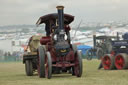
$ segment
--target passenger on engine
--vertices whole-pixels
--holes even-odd
[[[125,40],[128,40],[128,32],[126,32],[123,36],[122,34],[122,38]]]
[[[69,25],[65,24],[64,27],[64,28],[66,32],[66,35],[70,30],[71,29]]]

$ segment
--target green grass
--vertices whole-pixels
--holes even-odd
[[[34,76],[29,77],[25,75],[25,71],[24,64],[23,64],[20,62],[12,62],[4,63],[0,63],[0,85],[128,85],[128,70],[106,70],[100,69],[102,70],[97,70],[98,64],[99,66],[100,61],[96,60],[89,61],[85,60],[83,60],[83,74],[81,78],[78,78],[74,76],[71,76],[71,74],[59,74],[53,75],[52,79],[43,78],[39,78],[36,73]]]

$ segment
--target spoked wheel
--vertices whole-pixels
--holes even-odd
[[[115,68],[114,61],[114,57],[109,54],[106,54],[102,59],[102,65],[105,70],[110,70]]]
[[[38,66],[37,64],[38,74],[41,79],[43,77],[44,79],[45,75],[45,48],[42,46],[41,45],[38,49]]]
[[[102,48],[97,48],[96,55],[97,58],[100,59],[104,56],[104,53]]]
[[[92,49],[88,49],[86,52],[86,56],[87,60],[92,60],[93,54]]]
[[[48,79],[50,79],[52,76],[52,63],[51,56],[50,52],[47,52],[46,62],[45,69],[45,74]]]
[[[83,65],[82,61],[81,52],[79,51],[78,50],[75,54],[75,59],[76,57],[75,62],[74,71],[76,76],[79,77],[81,77],[82,73],[82,68],[83,70],[82,65],[83,67],[82,63]]]
[[[33,71],[32,60],[26,60],[25,63],[26,75],[28,76],[32,76],[33,75]]]
[[[115,65],[117,69],[127,69],[128,67],[128,58],[127,54],[123,53],[118,54],[115,58]]]

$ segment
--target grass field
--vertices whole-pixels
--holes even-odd
[[[0,85],[128,85],[128,70],[106,70],[100,69],[102,70],[97,70],[97,66],[98,67],[100,61],[96,60],[89,61],[85,60],[83,60],[83,74],[81,78],[78,78],[74,76],[71,76],[71,74],[61,74],[53,75],[52,79],[40,78],[39,78],[36,73],[34,76],[30,77],[29,77],[25,75],[25,71],[24,64],[21,63],[23,62],[12,62],[4,63],[0,63]]]

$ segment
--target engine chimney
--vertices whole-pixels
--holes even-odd
[[[64,29],[64,13],[63,12],[64,6],[58,6],[56,7],[58,11],[58,19],[59,29]]]

